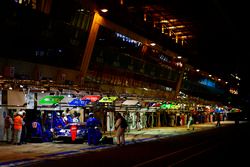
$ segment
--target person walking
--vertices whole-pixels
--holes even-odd
[[[191,129],[190,128],[190,124],[191,126],[193,122],[193,119],[192,114],[189,114],[188,117],[187,130]],[[193,129],[194,131],[194,128]]]
[[[86,122],[86,126],[88,129],[88,145],[95,144],[93,145],[97,145],[98,144],[100,139],[101,139],[101,135],[100,131],[98,127],[102,125],[101,124],[100,121],[96,118],[95,118],[93,113],[91,111],[89,114],[89,117]]]
[[[220,113],[218,112],[215,113],[217,124],[216,122],[216,127],[220,127],[221,125],[220,120],[221,122]]]
[[[13,120],[12,118],[8,113],[5,118],[4,131],[6,137],[7,143],[11,143],[12,142],[12,138],[13,124]]]
[[[24,114],[20,111],[18,112],[17,113],[17,114],[14,118],[14,135],[13,144],[20,145],[21,145],[21,137],[22,129],[23,121],[22,114]]]
[[[116,140],[117,146],[124,146],[125,144],[125,132],[126,126],[122,125],[125,123],[126,125],[126,121],[125,118],[120,114],[122,113],[118,113],[116,117],[115,129],[116,131]]]

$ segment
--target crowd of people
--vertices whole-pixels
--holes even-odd
[[[4,126],[4,132],[6,140],[9,144],[13,144],[17,145],[26,144],[30,139],[40,137],[42,141],[48,142],[53,140],[53,131],[60,129],[66,125],[70,123],[75,123],[80,122],[80,113],[74,112],[73,114],[68,108],[63,112],[47,112],[42,116],[36,118],[31,121],[27,119],[25,110],[16,111],[12,116],[9,112],[5,117]],[[102,137],[100,127],[102,126],[100,120],[94,117],[94,112],[89,112],[89,116],[86,121],[86,127],[88,130],[88,145],[97,145]],[[125,133],[128,125],[123,126],[126,120],[121,113],[117,112],[115,116],[115,138],[117,146],[121,146],[125,145]],[[183,121],[182,122],[184,114],[180,115],[180,124],[186,124],[188,131],[190,128],[194,130],[193,124],[196,124],[199,120],[199,115],[195,116],[191,113],[186,116],[187,122]],[[221,115],[220,113],[215,113],[214,118],[212,118],[212,121],[217,121],[216,127],[220,127]],[[141,130],[142,128],[140,124],[140,117],[139,113],[136,113],[136,129]]]
[[[20,111],[14,114],[13,117],[9,114],[6,115],[5,120],[4,132],[6,136],[6,139],[8,143],[12,143],[16,145],[26,144],[27,143],[26,141],[27,129],[25,125],[26,121],[26,113],[24,110],[20,110]]]
[[[32,141],[32,139],[38,139],[42,142],[52,141],[53,133],[53,131],[59,129],[63,127],[69,123],[78,122],[80,122],[80,118],[79,120],[80,114],[76,112],[75,111],[72,115],[67,107],[66,111],[62,112],[63,113],[57,112],[47,112],[42,115],[43,116],[38,116],[31,118],[27,118],[25,110],[21,110],[13,113],[13,116],[11,113],[7,113],[5,117],[4,124],[4,133],[6,140],[9,144],[13,144],[17,145],[26,144],[28,140],[29,141]]]
[[[21,110],[16,112],[12,115],[8,113],[5,118],[5,127],[4,132],[6,137],[6,141],[10,144],[18,145],[25,144],[29,141],[34,137],[40,137],[44,141],[52,141],[52,129],[54,130],[64,127],[67,123],[80,122],[78,113],[70,114],[70,110],[68,108],[66,111],[61,113],[57,112],[54,118],[52,113],[47,113],[45,119],[45,120],[37,118],[28,123],[27,119],[25,110]],[[90,112],[87,120],[86,121],[86,128],[88,128],[88,145],[97,145],[102,137],[101,132],[99,128],[102,126],[100,120],[94,117],[94,113]],[[115,120],[115,139],[118,146],[122,146],[125,145],[125,133],[127,126],[126,120],[121,113],[117,113]],[[125,126],[124,124],[125,121]]]

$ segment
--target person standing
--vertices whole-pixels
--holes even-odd
[[[125,144],[125,130],[126,128],[122,126],[124,120],[125,121],[126,121],[124,117],[120,114],[122,113],[118,113],[116,119],[115,127],[116,133],[116,140],[117,146],[124,146]]]
[[[100,130],[97,128],[102,125],[101,124],[99,120],[95,118],[93,113],[91,112],[89,113],[89,117],[86,122],[86,126],[88,129],[88,145],[95,144],[93,145],[97,145],[100,139],[101,139]]]
[[[23,121],[22,114],[23,114],[20,110],[14,118],[14,135],[13,144],[20,145],[21,145],[21,137],[22,129]]]
[[[23,118],[22,125],[21,139],[20,142],[22,144],[27,144],[27,130],[28,132],[27,127],[27,122],[26,111],[22,110],[21,113],[22,111],[22,120]]]
[[[66,112],[63,112],[61,118],[62,116],[62,119],[65,125],[67,125],[68,121],[67,123],[67,119]]]
[[[67,123],[72,123],[73,121],[72,115],[71,114],[69,108],[68,109],[67,107],[66,112]]]
[[[48,113],[46,116],[44,126],[43,135],[44,141],[52,141],[53,137],[54,124],[53,121],[52,113]],[[35,125],[31,127],[33,127],[33,137],[36,137],[39,133],[38,134],[39,130],[38,132],[39,129],[36,128],[40,127],[36,125],[39,125],[37,120],[32,123],[35,123],[31,125]]]
[[[80,113],[77,113],[76,110],[73,114],[73,122],[75,123],[80,122],[79,115],[80,117]]]
[[[64,122],[62,117],[61,116],[60,112],[56,112],[56,117],[54,117],[53,121],[54,129],[57,130],[61,129],[62,128],[66,125],[65,122]]]
[[[136,128],[139,132],[141,129],[141,120],[140,113],[138,112],[136,112]]]
[[[12,118],[8,113],[5,118],[4,130],[6,137],[7,143],[11,143],[12,139],[12,135],[13,125],[13,119]]]

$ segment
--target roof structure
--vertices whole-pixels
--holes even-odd
[[[104,6],[110,10],[104,16],[136,32],[160,43],[162,46],[177,52],[188,59],[188,63],[200,69],[229,80],[234,79],[231,77],[237,75],[242,79],[243,87],[250,78],[248,73],[249,69],[247,58],[249,54],[246,40],[249,36],[245,24],[247,17],[246,2],[242,1],[234,2],[223,2],[222,0],[204,1],[199,1],[193,0],[189,1],[183,0],[139,0],[135,1],[131,0],[122,0],[116,1],[108,0],[101,3],[97,1],[100,6]]]

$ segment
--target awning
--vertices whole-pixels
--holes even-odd
[[[161,107],[161,103],[154,103],[149,107]]]
[[[136,105],[140,102],[137,100],[126,100],[121,104],[124,105],[131,105],[129,106],[133,105]]]
[[[45,96],[39,100],[39,104],[44,105],[54,105],[59,103],[64,97],[65,96],[52,96],[49,95]]]
[[[165,104],[165,103],[161,105],[160,108],[161,109],[170,109],[172,105],[173,104]]]
[[[109,96],[111,97],[102,97],[101,101],[100,99],[99,102],[104,103],[111,103],[115,101],[118,97],[114,96]]]
[[[232,113],[241,112],[241,110],[237,108],[233,108],[229,111]]]
[[[71,102],[67,103],[71,106],[75,106],[84,107],[89,103],[90,103],[90,101],[92,100],[88,99],[83,100],[77,98],[73,99]]]
[[[101,98],[101,96],[99,95],[87,95],[83,97],[82,96],[81,100],[85,100],[88,99],[92,102],[95,102]]]

